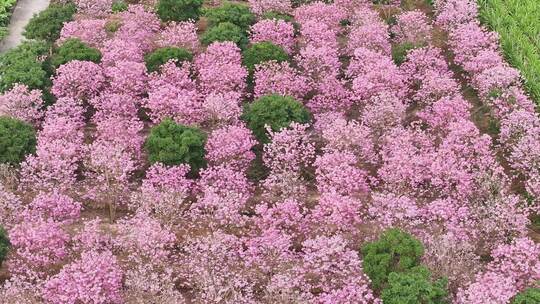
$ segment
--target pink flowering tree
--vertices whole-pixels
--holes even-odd
[[[105,86],[106,80],[102,68],[93,62],[73,60],[57,68],[56,75],[52,78],[53,84],[51,91],[57,98],[65,97],[79,99],[90,99],[98,95],[102,91]]]
[[[256,98],[266,95],[275,94],[286,96],[291,96],[300,100],[304,98],[311,89],[308,78],[300,73],[287,62],[283,62],[279,63],[274,61],[270,61],[256,66],[256,69],[254,74],[255,84],[254,93]]]
[[[240,170],[246,170],[249,166],[251,161],[255,159],[255,155],[252,149],[257,143],[251,131],[244,126],[241,125],[237,126],[233,125],[221,128],[214,131],[209,135],[205,146],[206,154],[206,158],[211,165],[224,165],[231,166]]]
[[[78,20],[66,22],[62,28],[59,39],[56,43],[60,45],[66,40],[72,38],[77,38],[86,44],[91,47],[98,48],[102,47],[103,43],[107,40],[107,33],[105,29],[107,21],[102,19],[81,19],[83,20]]]
[[[197,52],[199,49],[199,42],[198,37],[196,32],[197,28],[195,23],[191,22],[172,22],[167,25],[159,35],[159,37],[156,43],[160,47],[178,47],[187,49],[193,52]]]
[[[38,126],[43,115],[42,108],[44,102],[42,98],[42,94],[40,90],[31,90],[25,85],[21,84],[17,84],[10,90],[1,95],[0,96],[0,116],[10,116],[22,120],[35,126]]]
[[[116,257],[109,251],[100,252],[92,251],[88,251],[83,253],[79,259],[63,267],[59,273],[46,281],[42,289],[42,297],[47,301],[51,303],[75,303],[79,301],[83,303],[122,303],[121,291],[122,287],[122,271],[119,266]],[[89,277],[89,273],[94,274]]]
[[[251,11],[257,15],[262,15],[267,12],[275,12],[287,14],[292,11],[292,5],[290,0],[249,0],[250,7]]]
[[[290,54],[295,46],[294,27],[292,23],[283,20],[271,19],[266,19],[258,22],[251,26],[250,33],[250,42],[253,43],[267,41],[271,42],[276,45],[281,46],[284,50]]]

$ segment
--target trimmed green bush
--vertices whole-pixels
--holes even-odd
[[[540,303],[540,288],[529,288],[516,295],[516,296],[512,302],[512,304],[536,304]]]
[[[113,3],[112,7],[112,11],[113,13],[117,13],[125,11],[128,9],[128,5],[126,2],[122,1],[117,1]]]
[[[404,42],[406,43],[398,44],[392,47],[392,58],[393,60],[398,66],[405,62],[408,52],[420,46],[418,46],[414,44],[409,42]]]
[[[0,117],[0,163],[5,163],[13,165],[19,164],[24,159],[26,155],[35,153],[36,141],[36,132],[32,126],[22,121],[8,117]]]
[[[165,47],[156,50],[150,53],[145,56],[145,62],[149,72],[159,71],[160,66],[172,59],[176,59],[178,64],[179,64],[185,61],[192,61],[193,57],[192,53],[187,50],[183,48],[171,47]]]
[[[283,20],[289,22],[294,22],[294,18],[290,15],[285,14],[283,13],[272,11],[267,11],[269,12],[266,12],[262,15],[262,19],[272,19]]]
[[[148,137],[145,143],[145,148],[148,152],[149,162],[152,164],[158,162],[168,165],[189,164],[194,174],[206,164],[204,158],[205,152],[204,148],[206,140],[206,135],[198,129],[177,124],[172,119],[165,119],[158,125],[152,128]]]
[[[246,4],[235,3],[225,2],[221,6],[214,8],[210,8],[205,10],[204,14],[207,18],[210,26],[212,27],[224,22],[229,22],[234,24],[247,31],[251,25],[255,23],[256,19]]]
[[[44,68],[43,63],[38,60],[38,57],[48,53],[49,47],[47,43],[40,41],[27,41],[15,48],[8,51],[0,56],[0,92],[3,92],[12,88],[14,84],[19,83],[25,84],[31,89],[43,89],[49,82],[46,71]]]
[[[265,41],[263,42],[255,43],[245,50],[243,54],[243,64],[247,67],[250,72],[254,71],[256,65],[264,62],[274,60],[278,62],[289,61],[289,56],[282,47],[276,45],[270,42]]]
[[[160,17],[162,21],[166,22],[171,21],[177,21],[198,20],[201,13],[201,8],[203,4],[203,0],[159,0],[157,7],[157,13]]]
[[[383,233],[379,239],[373,242],[366,244],[361,250],[363,257],[363,264],[364,272],[369,276],[372,281],[372,286],[376,289],[380,289],[384,287],[388,281],[388,277],[391,272],[403,272],[413,268],[420,264],[420,260],[423,255],[424,251],[423,245],[416,239],[410,235],[398,229],[389,229]]]
[[[302,123],[306,123],[310,121],[310,113],[302,104],[293,98],[288,96],[272,95],[268,95],[262,97],[245,107],[242,119],[246,121],[247,125],[253,132],[259,141],[266,143],[269,141],[265,127],[267,124],[274,132],[289,126],[293,122]]]
[[[201,37],[201,43],[206,46],[207,46],[214,42],[220,42],[229,41],[233,42],[237,44],[239,48],[244,49],[248,43],[248,39],[246,33],[238,26],[232,23],[228,22],[224,22],[219,24],[208,29]]]
[[[1,268],[2,264],[6,257],[8,252],[11,245],[6,231],[1,225],[0,228],[0,266]]]
[[[431,275],[429,270],[426,267],[420,266],[405,272],[393,272],[388,275],[388,287],[383,290],[381,294],[381,298],[385,304],[416,304],[420,303],[425,304],[440,304],[449,303],[448,298],[448,293],[446,289],[447,281],[446,279],[440,279],[432,283],[430,280]]]
[[[59,4],[51,4],[48,8],[36,15],[34,15],[25,28],[23,35],[28,39],[35,39],[53,42],[58,39],[64,22],[71,21],[77,9],[75,5],[71,3],[63,5]]]
[[[97,63],[101,62],[101,53],[98,49],[94,48],[88,46],[79,39],[74,38],[66,40],[61,46],[56,49],[51,59],[51,64],[56,68],[63,64],[67,63],[73,60],[85,61],[89,61]]]

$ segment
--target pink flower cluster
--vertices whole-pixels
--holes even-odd
[[[42,108],[44,102],[42,98],[42,94],[40,90],[31,90],[25,85],[17,84],[10,90],[5,92],[4,94],[0,95],[0,116],[8,116],[13,117],[34,125],[34,126],[38,126],[43,115]]]
[[[265,41],[271,42],[276,45],[280,46],[289,53],[292,53],[295,44],[294,33],[295,32],[294,27],[292,23],[281,20],[273,19],[266,19],[258,22],[251,26],[250,33],[250,39],[251,43],[255,43]]]

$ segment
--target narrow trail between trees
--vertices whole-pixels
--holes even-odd
[[[15,8],[8,27],[9,32],[5,39],[0,42],[0,52],[4,52],[19,45],[23,39],[23,34],[24,28],[32,17],[35,14],[40,12],[48,7],[50,0],[19,0]]]

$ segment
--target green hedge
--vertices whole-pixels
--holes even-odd
[[[11,17],[11,13],[17,1],[18,0],[0,0],[0,40],[1,40],[7,36],[8,32],[7,28]]]

